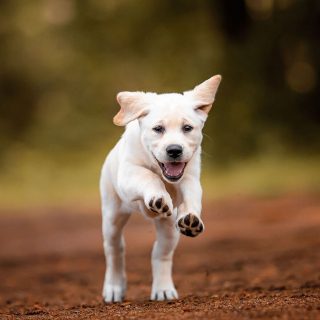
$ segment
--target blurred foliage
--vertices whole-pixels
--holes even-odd
[[[118,139],[124,129],[113,126],[112,119],[119,109],[115,97],[118,91],[130,91],[181,92],[190,89],[215,74],[222,74],[223,81],[204,131],[212,139],[204,138],[204,150],[212,156],[209,162],[217,165],[228,164],[262,153],[289,154],[315,154],[320,152],[320,96],[319,92],[320,50],[320,0],[198,0],[164,0],[160,1],[100,0],[81,1],[71,0],[1,0],[0,5],[0,169],[4,172],[13,171],[27,158],[38,171],[37,160],[51,172],[52,168],[82,166],[91,159],[102,165],[103,158]]]

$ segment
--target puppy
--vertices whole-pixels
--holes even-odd
[[[152,267],[153,279],[151,299],[161,301],[179,298],[172,279],[172,262],[173,254],[179,240],[180,233],[193,238],[204,231],[204,226],[200,217],[201,209],[202,189],[200,183],[200,176],[202,129],[214,100],[222,76],[217,75],[197,86],[193,90],[179,94],[175,93],[163,94],[136,92],[121,92],[116,96],[122,110],[113,118],[116,125],[126,126],[123,136],[107,157],[102,169],[100,188],[102,203],[104,248],[107,264],[103,293],[104,302],[121,302],[126,292],[125,253],[125,244],[122,231],[132,212],[139,212],[146,217],[154,220],[157,239],[152,250]]]

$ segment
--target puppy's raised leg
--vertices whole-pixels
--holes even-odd
[[[106,302],[121,302],[126,292],[125,256],[125,245],[124,238],[122,234],[123,228],[131,215],[120,213],[111,205],[102,205],[103,217],[103,226],[104,248],[106,257],[107,265],[103,290],[103,297]]]
[[[176,224],[177,229],[183,234],[190,237],[194,237],[203,232],[204,228],[204,225],[200,217],[201,213],[202,205],[201,207],[202,190],[199,179],[191,176],[186,176],[181,183],[181,188],[182,192],[183,202],[178,209],[178,215],[177,219]]]
[[[172,276],[172,262],[174,251],[178,243],[180,234],[174,226],[174,220],[171,218],[163,219],[155,219],[155,223],[157,235],[157,239],[154,245],[152,253],[152,261],[153,283],[152,287],[151,300],[156,300],[160,301],[178,298],[178,295],[173,283]]]
[[[172,199],[167,191],[163,182],[158,175],[147,169],[136,165],[132,165],[126,162],[119,170],[119,187],[124,199],[127,199],[129,203],[138,200],[143,200],[147,209],[155,213],[159,216],[164,217],[171,216],[173,209]]]

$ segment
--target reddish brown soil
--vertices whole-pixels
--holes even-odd
[[[181,298],[171,302],[149,302],[151,279],[150,255],[155,235],[152,223],[135,214],[126,228],[128,291],[124,303],[107,305],[102,302],[101,295],[105,266],[102,244],[100,215],[97,209],[88,214],[62,211],[30,216],[9,216],[4,213],[0,218],[0,319],[31,319],[111,319],[115,318],[132,319],[150,318],[161,319],[252,319],[320,319],[320,195],[293,195],[279,198],[233,199],[204,204],[203,218],[206,228],[205,232],[197,238],[182,237],[175,255],[174,268],[175,283]]]

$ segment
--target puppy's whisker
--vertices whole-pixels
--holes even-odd
[[[212,141],[213,141],[212,138],[207,135],[208,134],[203,133],[203,135],[207,137]]]
[[[212,157],[212,156],[208,154],[203,150],[201,150],[201,153],[205,155],[207,157]]]

